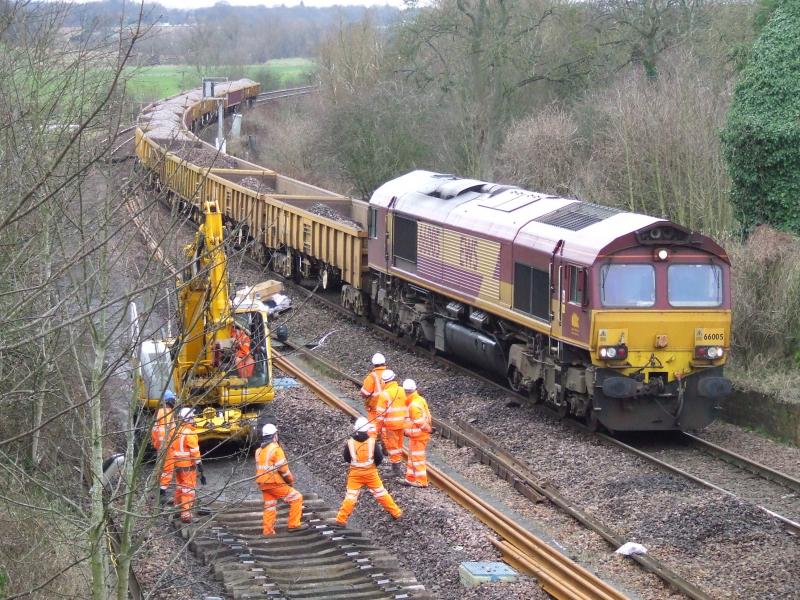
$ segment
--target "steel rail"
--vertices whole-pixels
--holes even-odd
[[[623,449],[665,470],[681,476],[706,488],[715,490],[724,494],[755,506],[771,516],[779,520],[796,534],[800,534],[800,523],[794,521],[758,504],[752,503],[742,499],[736,494],[711,482],[694,475],[680,468],[663,461],[648,453],[623,442],[603,433],[596,434],[603,440],[608,443]]]
[[[796,493],[800,493],[800,480],[785,474],[731,451],[690,433],[683,432],[683,437],[692,445],[720,459],[741,469],[746,470],[762,478],[783,486],[791,490]]]
[[[559,600],[621,600],[626,596],[541,540],[472,492],[462,486],[439,469],[429,465],[428,472],[431,481],[457,502],[472,512],[480,520],[517,549],[527,561],[519,563],[524,571],[538,578],[545,590]],[[317,396],[326,403],[353,417],[361,416],[357,410],[342,400],[295,364],[273,349],[273,364],[305,385]]]

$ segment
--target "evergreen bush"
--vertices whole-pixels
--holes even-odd
[[[743,70],[736,87],[726,126],[722,136],[724,151],[733,184],[731,199],[740,222],[747,231],[761,223],[800,233],[800,2],[784,1],[776,10],[756,42],[749,62]]]

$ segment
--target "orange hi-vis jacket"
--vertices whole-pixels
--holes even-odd
[[[180,423],[177,428],[177,432],[171,443],[169,451],[169,456],[174,462],[174,467],[178,469],[194,468],[201,458],[199,448],[198,438],[193,425],[186,423]]]
[[[255,362],[251,353],[251,341],[249,336],[237,326],[231,326],[232,331],[233,345],[236,355],[236,367],[238,376],[246,379],[253,376],[255,366]]]
[[[408,398],[409,421],[406,428],[405,435],[410,438],[421,438],[428,437],[432,429],[432,417],[426,400],[415,390]]]
[[[374,458],[376,439],[372,437],[368,437],[365,441],[359,441],[351,437],[347,441],[350,457],[350,468],[359,470],[366,469],[372,469],[376,468]]]
[[[379,399],[377,409],[377,429],[379,433],[383,428],[389,430],[404,430],[408,416],[408,409],[406,403],[406,395],[404,390],[400,387],[396,381],[390,381],[386,385]]]
[[[156,450],[160,450],[166,440],[170,440],[174,423],[174,415],[175,409],[167,406],[158,409],[151,436],[153,446]]]
[[[278,442],[271,442],[266,446],[258,448],[255,455],[256,459],[256,483],[263,486],[293,484],[294,478],[288,466],[284,451]]]
[[[365,377],[360,393],[364,399],[365,406],[368,411],[376,408],[381,394],[383,390],[383,383],[381,377],[386,368],[385,365],[374,367],[374,369]]]

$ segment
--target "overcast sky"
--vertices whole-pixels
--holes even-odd
[[[402,0],[304,0],[305,6],[321,7],[325,7],[337,5],[362,5],[366,6],[381,5],[389,5],[399,7],[405,6]],[[156,0],[161,4],[167,7],[172,8],[188,9],[205,7],[214,5],[218,0]],[[226,3],[235,6],[255,6],[259,5],[268,6],[277,6],[281,5],[292,6],[300,4],[300,0],[277,0],[273,1],[257,0],[226,0]]]

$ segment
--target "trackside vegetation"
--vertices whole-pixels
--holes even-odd
[[[800,2],[786,0],[778,7],[755,43],[752,54],[737,83],[723,136],[724,150],[732,181],[731,199],[739,222],[747,231],[757,224],[766,224],[800,234]]]

